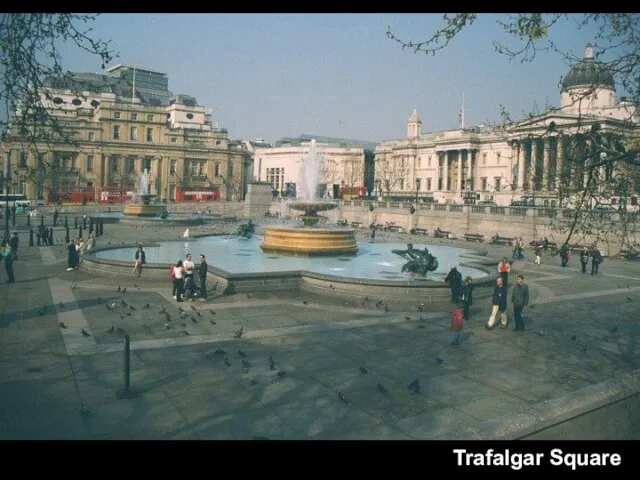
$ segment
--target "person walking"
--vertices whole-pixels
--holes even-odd
[[[201,253],[199,260],[200,260],[198,270],[199,273],[200,289],[199,295],[200,301],[204,301],[207,299],[206,286],[206,280],[208,268],[208,264],[207,264],[205,255]]]
[[[497,278],[493,293],[492,302],[492,310],[491,315],[485,327],[490,330],[495,328],[496,317],[500,314],[501,328],[507,328],[508,318],[506,313],[507,305],[507,290],[503,283],[502,278]]]
[[[469,320],[470,314],[470,307],[473,303],[473,292],[474,286],[472,282],[472,278],[468,275],[464,280],[461,290],[461,301],[463,305],[463,316],[464,320]]]
[[[597,275],[598,273],[599,264],[602,263],[603,258],[601,254],[599,249],[597,247],[593,247],[592,254],[591,253],[592,262],[591,271],[591,275]]]
[[[11,247],[8,242],[5,241],[0,248],[0,259],[4,259],[5,271],[7,275],[7,279],[6,283],[15,283],[15,280],[13,268],[13,256]]]
[[[73,271],[76,267],[78,263],[78,254],[75,241],[71,240],[67,246],[68,252],[68,264],[67,271]]]
[[[135,261],[133,270],[133,274],[137,275],[137,279],[141,277],[143,265],[146,263],[146,254],[143,249],[142,245],[139,245],[134,257]]]
[[[566,267],[568,263],[569,259],[569,251],[568,246],[566,243],[561,246],[559,253],[561,260],[561,265],[562,267]]]
[[[585,245],[583,249],[580,253],[581,272],[584,274],[586,273],[586,269],[589,259],[590,255],[587,247]]]
[[[462,285],[462,276],[455,265],[450,269],[450,270],[446,277],[445,277],[444,281],[450,285],[451,297],[451,302],[455,303],[459,302],[460,292]]]
[[[529,302],[529,288],[524,282],[524,278],[522,274],[517,274],[517,282],[512,291],[511,301],[512,301],[514,313],[515,327],[513,331],[525,331],[525,326],[522,316],[522,312],[525,306],[527,306]]]
[[[508,276],[511,270],[511,266],[508,261],[506,256],[504,257],[498,266],[498,271],[505,287],[506,288],[508,288]]]
[[[535,256],[535,260],[534,263],[538,265],[542,264],[541,263],[541,257],[543,252],[543,248],[541,244],[539,244],[535,246],[534,252]]]
[[[463,308],[460,304],[456,304],[452,312],[451,317],[451,329],[453,333],[452,335],[451,344],[454,345],[458,345],[460,342],[461,333],[463,328],[463,324],[464,318]]]
[[[13,256],[13,261],[18,260],[18,250],[19,242],[18,233],[14,231],[13,236],[9,241],[10,249],[11,247],[11,252]]]

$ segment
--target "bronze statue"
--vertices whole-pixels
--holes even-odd
[[[429,272],[435,271],[438,267],[438,260],[430,253],[426,247],[423,250],[415,249],[412,243],[407,243],[407,250],[392,250],[393,253],[402,257],[408,261],[402,267],[401,271],[404,272],[406,271],[412,273],[420,275],[425,275]]]
[[[242,223],[238,225],[232,233],[233,234],[247,239],[251,238],[253,233],[255,233],[255,226],[250,219],[247,223]]]

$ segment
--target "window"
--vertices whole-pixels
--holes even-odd
[[[399,182],[399,188],[400,190],[404,190],[404,179],[400,179]],[[403,164],[404,162],[404,157],[403,159]]]
[[[152,122],[154,121],[154,115],[152,114],[148,114],[147,117],[147,121]]]
[[[120,126],[116,125],[113,130],[113,139],[119,140],[120,138]]]
[[[266,171],[267,182],[271,184],[274,190],[280,192],[284,187],[284,168],[267,168]]]
[[[89,172],[93,172],[94,170],[94,160],[93,155],[87,155],[86,160],[86,171]]]
[[[120,119],[121,117],[121,112],[117,111],[113,112],[113,118],[116,119]]]
[[[21,153],[20,151],[19,163],[19,167],[26,167],[27,165],[27,156],[28,156],[27,152],[22,151]]]
[[[169,184],[168,189],[168,196],[170,200],[175,200],[175,196],[176,190],[175,184]]]
[[[416,177],[415,184],[416,191],[419,191],[421,186],[421,179],[417,178]]]
[[[219,163],[215,163],[214,166],[214,176],[220,176],[220,165]]]
[[[187,113],[186,116],[186,118],[191,120],[192,118],[193,120],[194,116],[192,113]]]
[[[214,144],[219,145],[221,144],[221,141],[220,140],[216,140],[216,143]]]
[[[90,104],[91,104],[92,107],[97,108],[100,104],[100,102],[96,100],[92,100]]]
[[[431,156],[428,156],[428,167],[431,167]]]
[[[137,141],[137,127],[130,127],[130,140],[135,141]]]
[[[431,191],[432,184],[432,180],[431,178],[427,178],[426,181],[426,189],[427,191]]]
[[[502,153],[498,152],[496,154],[496,164],[499,165],[500,163],[501,158],[501,154]]]
[[[421,168],[421,157],[418,157],[417,160],[417,168]]]
[[[177,143],[177,137],[172,137],[171,139],[171,143]]]
[[[26,190],[27,182],[25,177],[21,177],[19,181],[19,193],[23,195],[26,195]]]
[[[152,161],[153,157],[145,157],[144,162],[144,169],[148,171],[149,172],[151,172],[152,165]]]
[[[42,168],[44,165],[44,153],[38,153],[36,162],[37,168]]]
[[[137,121],[138,119],[138,114],[136,113],[131,113],[131,120],[133,121]]]
[[[494,187],[495,191],[500,191],[501,187],[501,177],[494,177]]]
[[[486,191],[487,189],[487,182],[488,178],[486,177],[482,177],[481,180],[481,190]]]
[[[78,106],[82,104],[82,100],[78,98],[76,98],[72,100],[72,104],[75,106]]]
[[[95,132],[88,132],[88,141],[94,141],[95,139]]]
[[[116,156],[111,156],[110,159],[109,164],[110,162],[110,170],[113,174],[114,173],[118,172],[118,160]]]
[[[153,128],[147,128],[146,133],[146,141],[148,142],[152,142],[153,140]]]
[[[189,165],[190,167],[190,175],[194,176],[198,176],[202,175],[203,168],[204,166],[204,162],[199,161],[195,160],[191,160]]]
[[[170,175],[174,175],[176,174],[177,160],[170,160],[169,169],[169,173]]]
[[[127,160],[127,173],[130,174],[134,174],[135,172],[135,157],[128,157]]]
[[[486,165],[487,161],[487,154],[486,152],[482,154],[482,164],[485,165]]]

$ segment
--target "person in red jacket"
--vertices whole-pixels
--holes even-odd
[[[461,332],[463,328],[464,318],[464,311],[462,305],[458,304],[454,307],[451,316],[451,329],[453,332],[452,339],[451,341],[452,345],[458,345],[460,342]]]

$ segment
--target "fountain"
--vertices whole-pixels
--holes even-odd
[[[126,205],[124,211],[124,216],[145,217],[158,217],[166,210],[163,204],[152,204],[151,201],[157,196],[149,193],[149,173],[147,168],[138,177],[136,185],[136,193],[133,194],[132,202]]]
[[[322,170],[322,157],[317,150],[317,145],[314,138],[310,143],[309,154],[302,160],[302,199],[289,202],[290,209],[305,212],[297,217],[302,221],[303,226],[293,227],[278,226],[264,227],[264,239],[260,249],[267,253],[278,253],[302,256],[320,256],[355,255],[358,249],[354,229],[323,228],[317,226],[322,218],[317,212],[330,210],[338,207],[335,203],[320,200],[317,196],[317,189]]]

